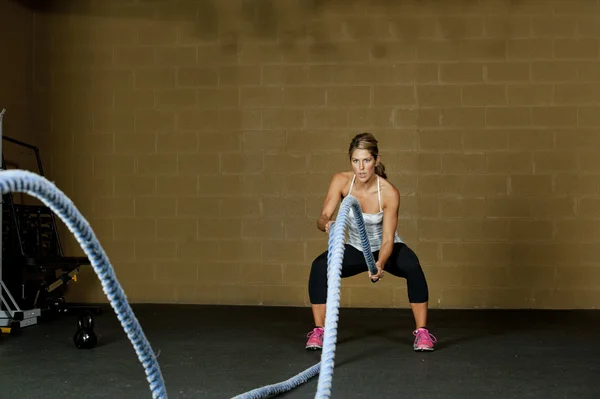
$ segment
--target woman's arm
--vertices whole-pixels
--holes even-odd
[[[336,173],[333,177],[328,189],[322,208],[320,216],[317,221],[317,226],[319,230],[326,232],[326,226],[335,212],[342,195],[342,190],[348,178],[342,173]]]
[[[382,243],[377,264],[383,269],[387,261],[391,254],[393,249],[395,233],[397,228],[399,211],[400,197],[399,191],[389,183],[384,191],[383,200],[383,210],[384,214],[383,219],[383,224]]]

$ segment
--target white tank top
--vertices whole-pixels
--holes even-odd
[[[379,176],[377,176],[377,185],[379,208],[379,212],[375,214],[368,214],[363,212],[363,216],[365,227],[372,252],[378,251],[381,247],[383,230],[383,213],[381,199]],[[348,230],[347,243],[362,252],[363,249],[357,224],[354,213],[352,208],[350,208],[348,216]],[[403,242],[396,231],[394,234],[394,243],[399,243]],[[356,176],[354,176],[349,190],[348,195],[351,193]]]

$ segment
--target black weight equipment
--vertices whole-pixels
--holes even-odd
[[[78,329],[75,334],[73,338],[75,345],[78,349],[90,349],[94,348],[97,344],[97,337],[93,330],[94,326],[94,321],[93,316],[87,312],[79,316],[78,321]]]
[[[92,315],[88,312],[85,313],[79,317],[78,321],[78,325],[79,329],[93,330],[94,326],[94,320]]]
[[[91,349],[95,347],[97,343],[97,338],[95,334],[92,330],[78,329],[74,336],[74,343],[78,349]]]

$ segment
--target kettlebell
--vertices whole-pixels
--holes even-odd
[[[78,320],[78,325],[79,329],[93,330],[94,328],[94,320],[92,315],[88,312],[86,312],[86,313],[80,316]]]
[[[94,319],[90,313],[85,313],[78,318],[78,329],[75,334],[73,338],[75,345],[78,349],[91,349],[95,347],[97,343],[97,337],[93,330],[94,326]]]

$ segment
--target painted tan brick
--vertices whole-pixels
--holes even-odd
[[[438,22],[436,18],[432,16],[414,15],[402,15],[392,14],[390,23],[392,32],[397,39],[410,40],[417,38],[436,38],[438,35]]]
[[[424,130],[419,132],[419,147],[423,150],[446,150],[444,151],[452,150],[459,151],[462,147],[462,137],[460,131],[435,131],[437,130],[428,131]]]
[[[171,133],[157,134],[156,148],[158,153],[172,153],[183,154],[198,151],[199,145],[198,137],[197,133],[178,132],[176,133]]]
[[[531,64],[531,77],[533,82],[568,82],[577,80],[578,71],[575,63],[566,61],[539,61]]]
[[[424,61],[427,62],[455,61],[460,58],[460,50],[458,42],[454,41],[445,41],[441,42],[436,40],[430,40],[425,39],[417,41],[417,60],[420,62]]]
[[[196,92],[196,99],[199,107],[204,109],[227,108],[232,108],[239,107],[240,103],[239,88],[199,88]]]
[[[178,87],[192,87],[217,86],[219,83],[219,72],[216,68],[204,67],[181,67],[177,69],[176,80]]]
[[[457,86],[418,86],[416,90],[419,105],[425,107],[434,107],[452,106],[460,103],[461,99],[461,88]]]
[[[553,192],[552,175],[538,175],[534,176],[528,175],[514,175],[510,177],[511,185],[511,192],[516,195],[549,195]]]
[[[139,89],[115,88],[114,93],[114,105],[115,109],[123,110],[133,110],[139,108],[153,108],[155,100],[154,91],[153,89]]]
[[[531,18],[532,32],[535,36],[548,37],[572,37],[575,35],[577,27],[577,19],[573,16],[534,16]]]
[[[581,171],[589,173],[596,173],[600,172],[600,158],[598,158],[596,151],[585,151],[578,154],[579,160],[579,167]]]
[[[291,129],[302,128],[304,125],[304,112],[301,110],[278,110],[275,109],[271,110],[262,110],[262,126],[266,129]]]
[[[83,152],[91,154],[110,154],[115,152],[115,144],[114,146],[115,136],[112,134],[79,134],[74,136],[74,150],[77,152]]]
[[[376,129],[378,130],[382,128],[386,129],[389,128],[393,128],[394,122],[394,109],[390,107],[386,108],[380,107],[382,108],[368,108],[356,109],[349,113],[348,118],[350,125],[355,127],[355,129]]]
[[[443,154],[442,159],[442,169],[445,174],[471,174],[484,173],[486,170],[486,155],[482,153],[471,153],[469,154]]]
[[[93,116],[93,132],[107,134],[111,133],[115,134],[124,133],[132,133],[134,130],[134,116],[133,112],[126,110],[96,110]]]
[[[418,177],[418,194],[428,196],[437,196],[460,195],[461,189],[461,180],[460,176],[454,175],[424,175]]]
[[[599,194],[600,185],[598,182],[598,178],[600,174],[596,175],[580,175],[568,173],[563,173],[555,175],[554,179],[554,188],[556,195],[579,196],[591,196]]]
[[[214,198],[179,197],[176,201],[176,213],[177,217],[190,218],[213,218],[219,215],[219,200]],[[169,198],[169,204],[172,204],[171,200]],[[204,188],[200,186],[201,190]]]
[[[134,73],[135,85],[133,86],[137,89],[160,88],[174,88],[176,85],[176,68],[144,68],[142,69],[136,69]]]
[[[336,87],[327,89],[327,105],[331,107],[348,107],[367,106],[371,104],[371,87]]]
[[[116,197],[126,197],[149,196],[155,195],[156,189],[155,177],[128,176],[115,176],[115,185],[114,192]]]
[[[572,150],[576,149],[581,150],[593,148],[599,148],[600,144],[600,132],[592,129],[568,129],[564,130],[557,130],[554,134],[556,142],[556,147],[565,150]]]
[[[180,175],[192,175],[192,176],[208,174],[216,174],[220,173],[220,162],[218,154],[204,154],[200,155],[196,154],[188,154],[185,153],[177,155],[177,173]]]
[[[530,63],[488,63],[486,66],[486,78],[488,82],[530,82]]]
[[[219,215],[224,218],[259,218],[261,215],[261,201],[257,198],[225,198],[220,200],[220,210]]]
[[[532,152],[521,151],[517,152],[494,152],[486,154],[487,168],[488,173],[496,174],[497,173],[533,173],[533,156]]]
[[[256,110],[228,109],[220,109],[218,113],[219,121],[219,130],[256,130],[261,128],[264,113],[271,119],[276,112],[271,113],[266,110],[262,113]],[[295,113],[296,117],[301,113]]]
[[[168,240],[135,240],[135,259],[138,261],[155,261],[172,260],[176,259],[177,248],[176,241]]]
[[[508,177],[504,176],[497,176],[491,175],[483,176],[471,175],[471,176],[462,176],[461,191],[467,196],[471,196],[478,197],[503,195],[508,194]]]
[[[572,218],[577,216],[577,204],[575,199],[571,198],[547,198],[535,202],[533,208],[533,217],[537,219],[557,219]]]
[[[154,49],[151,47],[125,46],[119,46],[114,49],[114,63],[123,67],[149,67],[154,65]]]
[[[261,243],[257,240],[229,240],[225,241],[220,241],[218,245],[218,253],[220,261],[229,262],[259,262],[261,257]]]
[[[576,153],[560,152],[557,151],[547,152],[536,151],[534,154],[534,168],[536,173],[570,172],[576,172],[578,169],[578,162]]]
[[[486,200],[479,198],[464,198],[460,199],[450,198],[444,198],[440,200],[440,216],[443,218],[483,218],[486,214],[485,210]]]
[[[166,89],[164,90],[158,90],[154,93],[156,97],[155,102],[157,108],[164,109],[176,109],[193,107],[198,104],[197,93],[194,89]]]
[[[94,216],[99,216],[112,218],[125,217],[133,216],[134,202],[132,198],[101,198],[94,200],[93,208]]]
[[[172,175],[177,173],[177,154],[143,154],[137,156],[137,174],[140,175],[154,176],[163,174]]]
[[[384,106],[401,106],[414,105],[416,101],[415,96],[416,94],[413,86],[377,86],[373,88],[373,105],[377,107]]]
[[[144,132],[155,133],[167,131],[175,131],[175,116],[172,112],[146,109],[142,110],[135,110],[134,118],[135,122],[135,132],[140,133]]]
[[[377,44],[371,47],[370,50],[371,57],[374,61],[385,62],[398,62],[415,61],[418,56],[418,47],[411,41],[401,41],[397,42],[392,42],[395,44]]]
[[[534,38],[530,39],[513,39],[507,40],[507,59],[512,60],[549,60],[553,58],[553,42],[551,39],[539,38]]]
[[[130,155],[123,155],[111,154],[103,155],[94,155],[94,175],[98,177],[117,175],[116,174],[123,176],[134,174],[135,166],[135,157]]]
[[[198,51],[196,47],[189,46],[185,47],[169,47],[159,46],[155,48],[155,65],[159,67],[186,66],[192,66],[197,64],[197,55]]]
[[[483,35],[484,25],[484,18],[481,16],[441,16],[438,20],[439,31],[442,38],[447,39],[466,39],[479,38]]]
[[[486,108],[482,107],[465,107],[460,108],[456,107],[442,108],[437,116],[440,126],[447,128],[469,128],[484,127],[486,124]]]
[[[526,199],[520,198],[490,198],[486,200],[485,209],[485,215],[489,217],[516,218],[526,218],[532,216],[532,207],[531,202]]]
[[[178,130],[217,130],[219,126],[219,112],[216,110],[198,110],[189,108],[191,109],[180,109],[176,117],[177,119],[177,126]]]
[[[157,238],[157,229],[156,220],[152,218],[134,218],[132,213],[125,217],[121,217],[114,220],[114,236],[115,240],[120,240],[143,239],[148,240]]]
[[[512,107],[488,107],[486,110],[486,122],[487,126],[496,127],[517,127],[530,126],[532,118],[532,110],[527,107]]]
[[[177,28],[174,26],[163,26],[152,24],[145,24],[142,26],[137,26],[137,40],[138,44],[145,46],[149,45],[153,46],[170,45],[177,45]]]
[[[585,127],[593,127],[600,126],[600,115],[598,112],[600,109],[600,107],[594,106],[587,106],[579,106],[577,111],[578,115],[577,114],[578,120],[578,126]]]
[[[556,57],[560,59],[597,59],[599,52],[597,39],[557,39],[554,43],[554,52]]]
[[[508,148],[508,139],[509,135],[507,131],[505,130],[486,129],[482,130],[476,129],[478,130],[467,130],[462,132],[462,142],[465,151],[503,150]]]
[[[531,117],[533,125],[538,126],[568,127],[573,126],[577,126],[578,120],[578,108],[573,106],[557,106],[553,107],[535,107],[531,109]]]
[[[253,154],[221,154],[221,160],[222,164],[221,169],[224,174],[254,174],[263,172],[265,168],[263,158],[261,155]]]
[[[156,281],[167,283],[189,283],[198,281],[198,264],[194,262],[163,261],[156,265]],[[179,292],[177,292],[176,301],[179,297]],[[179,291],[179,285],[177,290]]]
[[[506,87],[502,85],[470,85],[462,87],[462,104],[467,106],[506,105],[507,103]]]
[[[115,152],[118,154],[148,154],[156,152],[156,136],[149,134],[118,134],[114,136],[115,146]]]
[[[504,16],[506,15],[493,15],[485,17],[485,35],[489,37],[521,38],[526,38],[530,36],[531,32],[531,20],[528,16],[516,15]]]
[[[263,65],[261,69],[261,80],[262,84],[268,86],[272,85],[279,86],[289,86],[304,85],[308,83],[308,76],[307,67],[302,65]]]
[[[141,197],[135,198],[135,216],[142,218],[155,218],[174,217],[176,213],[177,198],[173,198]]]
[[[294,108],[298,107],[309,108],[324,107],[326,103],[326,90],[322,88],[303,87],[303,88],[290,87],[283,90],[283,103],[285,106]]]
[[[291,174],[307,173],[308,165],[308,156],[303,154],[268,154],[264,156],[264,173]]]
[[[440,81],[447,83],[479,83],[484,81],[484,64],[468,62],[467,63],[461,62],[456,63],[446,63],[440,64]]]
[[[262,84],[261,71],[261,67],[253,65],[238,66],[223,66],[219,67],[218,74],[219,84],[221,87],[226,86],[256,86]]]
[[[549,84],[528,84],[526,85],[507,85],[507,91],[508,103],[514,106],[537,105],[550,105],[552,102],[554,91],[553,85]]]
[[[509,131],[509,148],[512,150],[550,150],[554,148],[554,133],[545,129],[535,129],[531,130],[527,129],[519,129]]]
[[[276,87],[242,87],[240,90],[240,101],[243,108],[255,108],[259,109],[268,108],[276,108],[280,107],[283,101],[283,89]]]
[[[162,197],[180,197],[197,195],[199,192],[198,182],[196,177],[188,176],[157,176],[156,181],[156,195]]]

